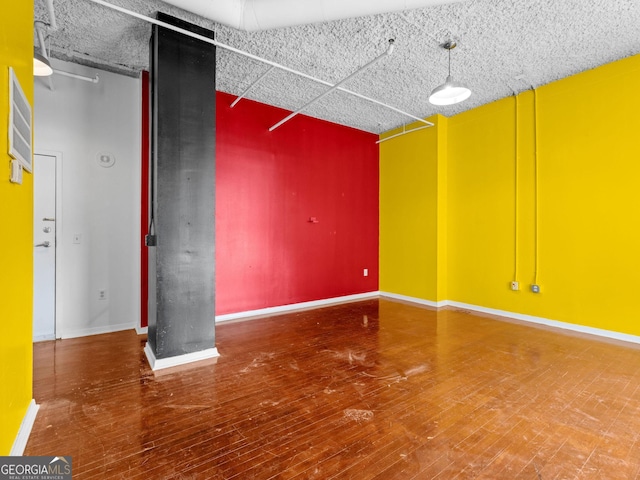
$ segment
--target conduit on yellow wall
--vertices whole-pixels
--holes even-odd
[[[380,290],[430,301],[440,301],[434,281],[443,268],[446,274],[446,300],[497,310],[640,336],[640,327],[634,300],[640,287],[640,198],[638,194],[640,146],[636,136],[640,128],[640,91],[631,88],[623,101],[611,101],[607,93],[611,84],[632,85],[640,84],[640,56],[634,56],[522,93],[517,97],[517,120],[508,98],[438,121],[446,123],[448,130],[445,142],[431,128],[380,145]],[[510,291],[508,279],[514,275],[541,282],[541,259],[544,263],[544,284],[540,295],[524,287],[516,294]],[[438,264],[438,242],[444,230],[446,262]],[[437,170],[438,158],[444,158],[446,181],[438,184]],[[514,129],[518,122],[517,158],[514,163]],[[445,187],[446,195],[432,190]],[[446,213],[446,221],[436,217]],[[445,208],[436,207],[445,200]],[[514,230],[517,248],[514,253]]]
[[[539,288],[538,282],[539,266],[539,170],[538,147],[538,115],[537,90],[533,88],[533,92],[534,106],[533,110],[534,122],[534,265],[535,263],[533,286]]]
[[[513,282],[518,282],[518,158],[519,139],[518,126],[518,95],[514,92],[515,109],[514,122],[514,138],[515,142],[514,155],[514,267]]]

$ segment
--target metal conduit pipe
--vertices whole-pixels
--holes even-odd
[[[332,92],[340,88],[341,85],[345,83],[383,58],[389,55],[393,52],[393,46],[394,40],[390,38],[388,47],[385,52],[357,70],[344,79],[334,85],[328,90],[313,99],[297,110],[293,112],[286,117],[269,128],[269,131],[272,131],[299,114]]]
[[[288,0],[163,0],[167,3],[239,30],[252,31],[272,29],[372,15],[460,2],[460,0],[317,0],[310,1]]]
[[[34,24],[38,40],[41,53],[47,60],[49,57],[46,48],[45,42],[44,31],[46,28],[46,24],[37,20]]]
[[[103,0],[87,0],[87,1],[98,4],[149,23],[161,26],[166,28],[203,41],[229,51],[266,64],[330,87],[334,87],[336,85],[296,70],[247,52],[230,46],[212,39],[199,35],[189,31],[124,8],[110,3]],[[433,126],[434,124],[424,119],[372,98],[347,89],[341,86],[337,86],[338,90],[391,110],[420,122],[429,126]]]
[[[64,71],[54,69],[53,72],[56,74],[76,79],[96,84],[99,83],[99,77],[100,76],[96,75],[93,77],[89,77]]]
[[[49,31],[54,31],[58,29],[57,24],[55,16],[53,1],[54,0],[46,0],[46,4],[49,16],[50,22],[48,26]]]

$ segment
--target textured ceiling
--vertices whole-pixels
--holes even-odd
[[[465,0],[458,3],[388,14],[258,32],[239,31],[199,17],[156,0],[110,0],[113,4],[150,16],[161,11],[212,29],[220,42],[265,58],[336,84],[386,50],[388,38],[395,38],[394,52],[348,82],[343,87],[382,101],[419,117],[427,117],[436,113],[451,116],[526,89],[532,84],[536,87],[640,52],[640,0]],[[148,66],[148,42],[151,29],[149,24],[84,0],[54,0],[58,30],[50,34],[51,55],[56,58],[135,76]],[[412,119],[341,92],[333,92],[310,108],[305,114],[376,133],[400,126]],[[279,70],[273,70],[247,97],[294,111],[325,91],[327,87]],[[269,67],[263,64],[218,48],[217,89],[239,95]],[[438,46],[448,39],[458,41],[458,47],[452,51],[452,75],[473,90],[469,100],[454,106],[436,107],[427,102],[430,91],[445,80],[447,73],[447,52]],[[34,0],[35,20],[50,21],[43,0]],[[515,79],[524,73],[525,80]]]

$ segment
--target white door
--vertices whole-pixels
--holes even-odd
[[[34,178],[34,264],[33,337],[34,341],[55,339],[55,309],[56,249],[56,157],[36,154],[34,158],[33,174]]]

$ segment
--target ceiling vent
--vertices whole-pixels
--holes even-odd
[[[22,89],[13,69],[9,67],[10,98],[9,127],[9,155],[20,162],[25,169],[30,172],[32,171],[32,124],[31,107]]]

